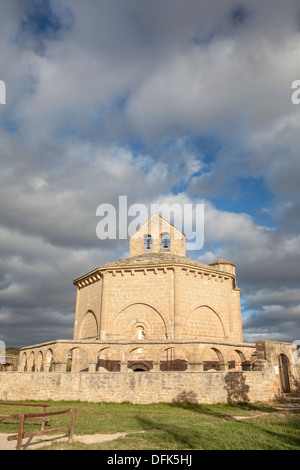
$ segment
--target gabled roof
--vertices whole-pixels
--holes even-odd
[[[180,232],[183,236],[185,239],[185,235],[183,231],[179,229],[161,216],[160,214],[155,213],[153,214],[152,214],[150,218],[135,232],[130,239],[134,238],[135,236],[139,234],[139,232],[142,232],[148,227],[149,223],[150,223],[156,219],[157,219],[162,222],[165,226],[168,225],[168,226],[173,228],[176,231]]]

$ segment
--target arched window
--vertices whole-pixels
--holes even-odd
[[[144,338],[144,332],[142,328],[140,327],[137,332],[137,337],[138,335],[137,339],[139,340],[143,340]]]
[[[145,238],[145,242],[144,251],[147,252],[151,252],[152,250],[153,244],[153,240],[152,236],[148,234]]]
[[[145,339],[145,330],[143,326],[139,325],[136,325],[133,332],[133,339],[138,340],[140,341]]]
[[[170,238],[170,234],[168,233],[162,233],[161,236],[161,245],[162,251],[169,251],[170,249],[170,242],[171,244]]]
[[[139,341],[141,341],[145,339],[145,335],[144,328],[140,325],[136,327],[134,337]],[[137,352],[140,354],[142,352],[142,348],[138,348]]]

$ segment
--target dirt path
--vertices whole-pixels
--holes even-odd
[[[24,438],[22,442],[23,442],[22,449],[35,449],[49,445],[50,445],[54,442],[68,442],[68,436],[50,435],[45,436],[38,436],[31,438]],[[132,434],[132,432],[123,433],[109,434],[98,434],[79,436],[74,436],[74,442],[80,442],[86,444],[95,444],[113,440],[124,437],[129,434]],[[0,450],[15,450],[17,441],[7,441],[8,434],[0,434]],[[141,432],[146,432],[144,431],[138,431]]]

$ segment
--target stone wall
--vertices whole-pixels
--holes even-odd
[[[134,333],[132,328],[141,324],[147,339],[159,339],[172,338],[174,326],[173,323],[174,310],[173,303],[173,270],[163,270],[151,271],[145,270],[130,272],[106,273],[106,282],[109,287],[107,303],[103,294],[103,307],[101,321],[101,339],[134,339]]]
[[[126,401],[136,404],[142,404],[164,402],[176,402],[185,401],[209,404],[241,401],[246,402],[267,402],[276,399],[280,394],[280,386],[279,382],[269,369],[264,371],[238,372],[140,372],[124,373],[120,372],[112,373],[21,373],[15,372],[9,373],[0,373],[0,400],[64,400],[68,401],[73,400],[96,402],[122,402]]]
[[[7,371],[7,372],[18,371],[18,364],[19,358],[14,356],[6,356],[5,359],[0,365],[0,372]]]
[[[102,297],[102,277],[94,275],[91,279],[89,284],[87,283],[84,289],[78,289],[77,293],[74,329],[74,337],[88,338],[100,335],[99,331],[100,325],[100,317]],[[94,322],[89,318],[94,315]]]
[[[242,342],[242,327],[240,303],[240,292],[235,285],[235,278],[228,276],[220,276],[216,273],[202,273],[195,270],[180,268],[175,268],[175,305],[176,337],[182,339],[210,339]]]

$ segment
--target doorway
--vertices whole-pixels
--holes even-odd
[[[278,358],[279,362],[279,368],[281,387],[281,391],[284,393],[290,393],[289,365],[289,361],[286,355],[282,354],[280,354]]]

